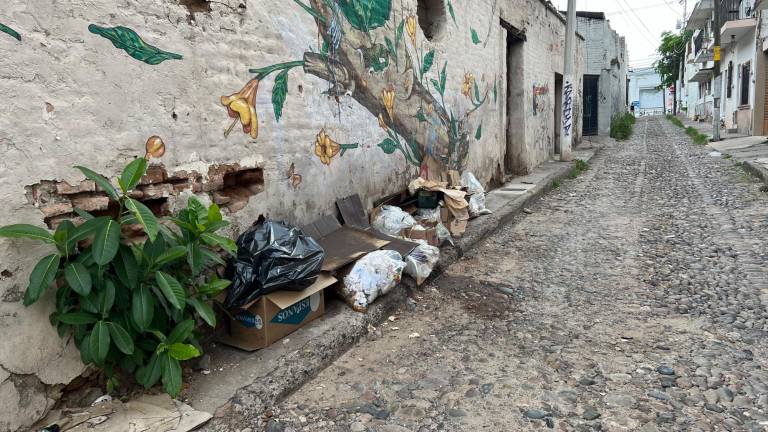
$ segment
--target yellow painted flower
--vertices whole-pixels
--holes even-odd
[[[226,107],[230,117],[234,119],[231,125],[225,132],[225,136],[228,136],[239,118],[244,133],[249,134],[251,138],[256,139],[258,136],[258,119],[255,107],[255,100],[259,84],[259,80],[254,78],[247,83],[240,92],[227,96],[221,96],[221,104]]]
[[[340,152],[341,146],[330,138],[326,133],[324,129],[321,129],[316,138],[315,149],[315,153],[320,159],[323,164],[330,165],[332,158],[336,156]]]
[[[430,103],[426,105],[428,106],[427,107],[426,111],[428,115],[433,113],[433,105],[434,104]]]
[[[414,46],[416,45],[417,16],[411,15],[406,18],[405,27],[408,34]]]
[[[147,141],[145,146],[146,150],[145,159],[149,160],[153,157],[158,158],[162,157],[164,154],[166,149],[163,141],[160,137],[156,136],[151,136]]]
[[[394,120],[394,107],[395,91],[391,87],[388,89],[382,90],[381,98],[384,105],[388,113],[390,120]]]
[[[465,73],[464,80],[462,87],[462,94],[471,99],[472,85],[473,87],[474,81],[475,79],[473,74],[471,73]]]
[[[379,125],[382,129],[387,130],[388,130],[388,127],[383,117],[383,114],[379,114],[378,119]]]

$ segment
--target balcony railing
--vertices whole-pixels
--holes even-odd
[[[720,5],[720,9],[721,25],[729,21],[732,21],[749,18],[752,16],[754,0],[721,0]]]

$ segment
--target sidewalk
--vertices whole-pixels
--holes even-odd
[[[764,182],[768,183],[768,139],[764,136],[751,136],[740,134],[726,133],[721,134],[721,141],[715,142],[710,141],[708,145],[712,148],[724,154],[730,155],[732,159],[743,164],[744,168],[759,178]],[[709,123],[695,122],[684,117],[679,117],[686,127],[690,126],[694,127],[711,139],[712,135],[712,127]]]
[[[214,417],[202,430],[227,430],[232,417],[244,418],[261,415],[265,410],[296,390],[350,348],[362,337],[367,334],[369,325],[377,325],[401,307],[414,307],[414,301],[407,295],[417,287],[411,279],[403,279],[403,286],[377,301],[366,314],[356,313],[341,302],[333,300],[328,303],[326,315],[266,349],[250,353],[217,344],[205,350],[211,355],[210,375],[194,372],[184,393],[183,401],[198,410],[213,413]],[[475,246],[517,215],[528,205],[551,189],[555,180],[562,180],[569,176],[573,163],[550,161],[543,164],[529,175],[515,178],[501,187],[487,194],[486,205],[494,214],[471,220],[465,234],[453,247],[442,248],[440,260],[433,274],[432,279],[461,257],[465,251]],[[574,159],[591,160],[602,146],[609,145],[611,139],[585,136],[584,143],[572,153]]]

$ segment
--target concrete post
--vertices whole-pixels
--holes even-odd
[[[720,52],[721,10],[721,1],[715,1],[714,16],[714,48],[714,65],[713,80],[712,84],[714,88],[713,107],[713,134],[712,141],[720,141],[720,102],[722,94],[722,79],[719,84],[717,79],[721,74]]]
[[[565,59],[562,104],[562,110],[561,141],[560,145],[561,153],[561,161],[571,161],[572,157],[573,130],[574,122],[573,116],[574,110],[574,96],[576,89],[574,71],[576,40],[576,0],[568,0],[567,20],[565,42]]]

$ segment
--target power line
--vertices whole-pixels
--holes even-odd
[[[654,35],[653,37],[653,32],[648,28],[640,17],[635,13],[634,9],[626,3],[626,0],[620,0],[620,3],[622,3],[627,6],[628,9],[637,20],[648,33],[652,38],[658,42],[658,40]]]

